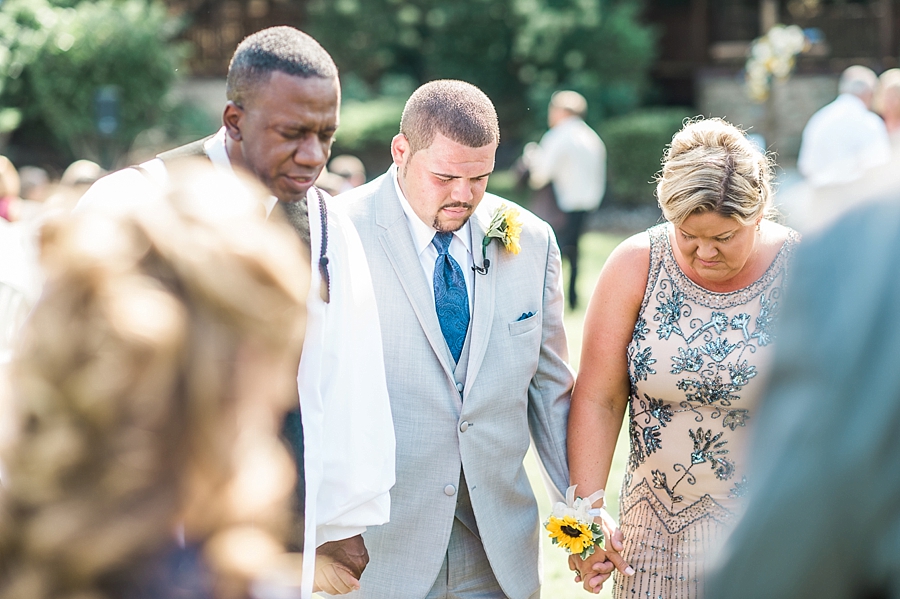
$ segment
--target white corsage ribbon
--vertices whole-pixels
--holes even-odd
[[[557,502],[554,506],[545,527],[550,533],[551,540],[554,544],[558,544],[571,554],[579,554],[583,559],[592,554],[596,544],[602,542],[603,536],[600,526],[594,522],[594,517],[599,516],[605,513],[603,507],[593,509],[593,503],[605,497],[605,491],[601,489],[593,493],[586,498],[577,498],[575,494],[577,485],[572,485],[566,490],[566,502]]]

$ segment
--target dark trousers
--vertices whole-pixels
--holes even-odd
[[[578,245],[580,237],[583,232],[587,211],[574,211],[565,213],[565,219],[562,225],[556,230],[557,240],[560,247],[561,256],[569,262],[570,270],[569,286],[567,296],[570,309],[575,309],[577,305],[577,290],[576,283],[578,271],[579,250]]]

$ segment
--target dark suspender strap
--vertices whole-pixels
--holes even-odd
[[[327,256],[328,238],[328,233],[327,210],[324,197],[320,189],[316,187],[315,189],[317,193],[319,201],[320,218],[322,231],[321,234],[321,242],[319,262],[319,266],[320,272],[326,286],[326,292],[325,299],[326,303],[330,303],[330,277],[328,267],[329,261]]]

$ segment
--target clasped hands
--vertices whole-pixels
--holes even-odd
[[[624,549],[624,536],[611,516],[604,509],[599,517],[605,540],[605,548],[597,545],[593,554],[583,561],[579,555],[570,555],[568,559],[569,569],[575,573],[575,583],[581,582],[585,590],[594,594],[599,593],[603,585],[615,569],[628,576],[634,575],[634,569],[626,563],[621,553]]]
[[[359,580],[368,562],[369,558],[362,536],[358,535],[345,539],[325,543],[319,546],[316,551],[314,583],[313,591],[326,593],[332,595],[345,594],[360,588]]]

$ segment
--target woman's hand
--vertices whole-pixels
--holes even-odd
[[[592,593],[599,593],[603,585],[609,578],[614,570],[618,569],[624,575],[630,576],[634,574],[634,569],[626,563],[620,552],[624,549],[624,536],[614,520],[604,509],[600,516],[602,528],[608,549],[596,544],[594,553],[583,561],[578,555],[570,555],[569,560],[569,568],[576,573],[575,582],[582,582],[585,590]]]

